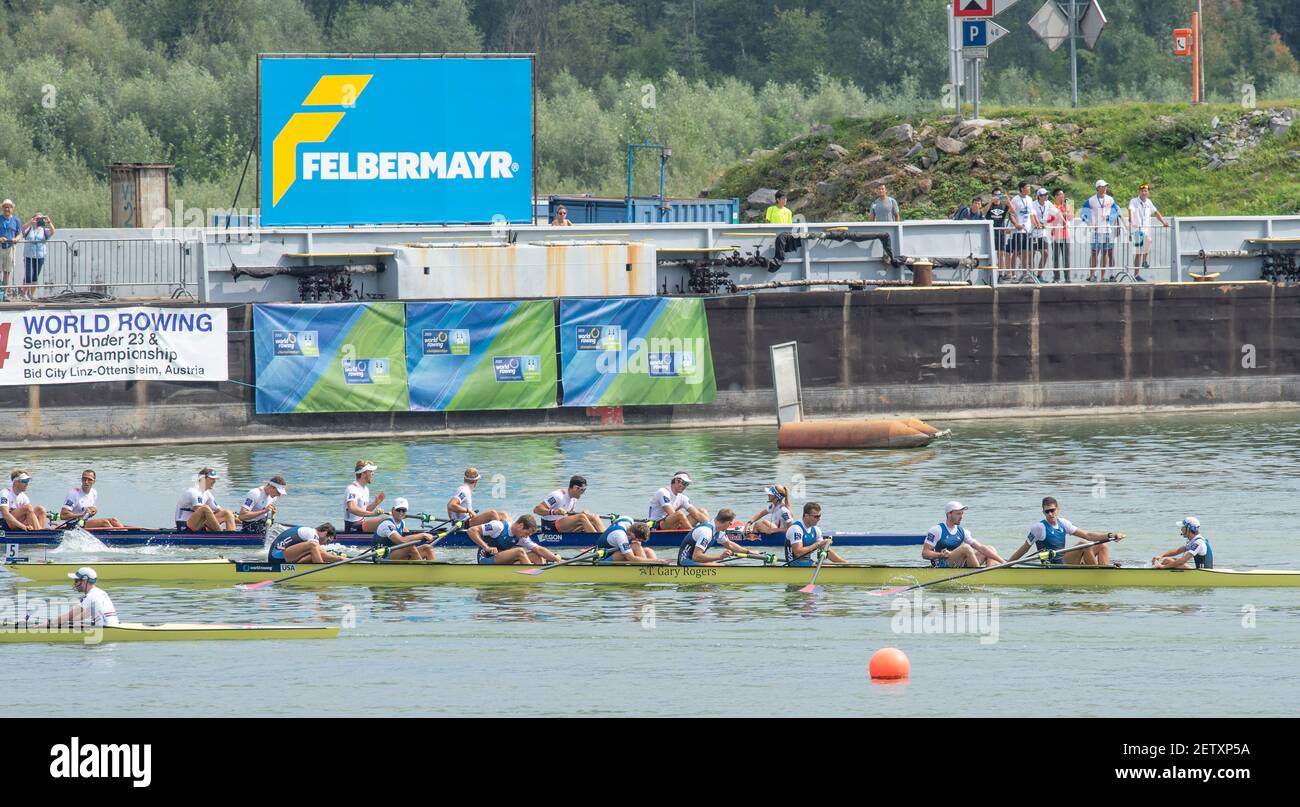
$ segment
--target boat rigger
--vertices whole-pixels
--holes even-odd
[[[633,563],[613,564],[572,564],[554,567],[535,577],[524,572],[545,567],[503,566],[433,561],[358,561],[314,572],[286,583],[292,585],[411,585],[444,584],[476,586],[551,583],[629,585],[762,585],[803,586],[809,582],[811,568],[776,565],[683,566]],[[1165,569],[1054,565],[1049,567],[1021,566],[990,570],[954,586],[1003,586],[1037,588],[1171,588],[1300,587],[1300,570]],[[97,562],[100,581],[113,586],[128,584],[233,585],[259,582],[314,569],[311,564],[280,564],[218,559],[162,562]],[[860,564],[825,565],[820,571],[819,586],[897,586],[938,581],[953,574],[954,569]],[[64,583],[77,564],[17,561],[3,563],[7,572],[37,583]]]

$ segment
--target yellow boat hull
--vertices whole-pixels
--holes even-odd
[[[336,638],[340,629],[336,626],[229,625],[217,624],[173,624],[151,625],[132,623],[123,623],[117,626],[100,628],[82,627],[43,628],[18,625],[0,625],[0,643],[73,643],[92,644],[108,642],[142,641],[275,640]]]
[[[645,564],[565,565],[534,575],[522,573],[531,567],[417,561],[381,562],[360,561],[323,570],[289,581],[287,585],[316,586],[340,584],[373,585],[455,584],[460,585],[533,585],[547,583],[637,585],[805,585],[810,581],[812,568],[731,564],[715,567],[683,567]],[[989,571],[953,582],[954,586],[997,586],[1074,588],[1155,588],[1300,587],[1300,570],[1166,570],[1135,568],[1021,566]],[[101,585],[111,588],[122,584],[231,585],[271,580],[313,568],[308,564],[244,563],[226,560],[94,563]],[[817,584],[879,587],[907,585],[943,579],[963,570],[916,567],[827,564],[822,568]],[[65,584],[78,563],[5,563],[5,569],[32,582]]]

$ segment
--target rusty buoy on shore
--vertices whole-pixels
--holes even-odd
[[[782,424],[779,429],[778,444],[779,449],[833,449],[852,448],[875,449],[915,448],[928,445],[939,436],[945,433],[917,419],[869,420],[850,420],[807,421]]]

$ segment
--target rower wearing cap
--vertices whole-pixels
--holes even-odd
[[[68,493],[58,515],[59,521],[66,523],[77,521],[81,527],[88,529],[122,529],[126,526],[116,518],[98,517],[97,502],[98,491],[94,489],[97,479],[96,472],[92,469],[85,469],[82,474],[80,486],[71,488]]]
[[[377,545],[390,548],[398,544],[414,541],[432,541],[435,537],[428,532],[410,534],[404,533],[404,521],[409,509],[409,502],[404,498],[399,497],[394,501],[391,515],[384,516],[375,527],[374,534]],[[434,548],[425,544],[418,544],[389,552],[386,556],[392,560],[435,560]]]
[[[650,531],[647,523],[634,521],[632,518],[623,516],[616,519],[606,528],[596,543],[597,562],[661,562],[654,551],[646,546]]]
[[[476,468],[469,468],[464,471],[463,481],[447,504],[448,517],[453,521],[463,521],[465,527],[478,526],[493,521],[506,519],[506,514],[495,510],[474,511],[473,506],[473,492],[481,476]]]
[[[373,482],[377,467],[371,460],[358,460],[354,467],[355,481],[347,487],[345,498],[344,533],[361,533],[374,532],[383,520],[383,511],[379,507],[385,497],[385,493],[381,491],[372,500],[368,485]]]
[[[336,531],[333,525],[327,522],[315,528],[300,526],[288,526],[272,541],[268,551],[268,561],[274,563],[330,563],[344,559],[325,550],[322,544],[322,538],[325,543],[333,542],[336,537]]]
[[[945,505],[946,520],[931,527],[922,546],[922,558],[929,561],[934,568],[958,568],[977,567],[1005,562],[993,548],[982,544],[975,540],[971,532],[961,524],[966,507],[957,501],[950,501]]]
[[[181,532],[204,532],[233,531],[235,527],[235,516],[231,511],[219,506],[212,491],[220,475],[210,467],[204,467],[199,471],[196,485],[188,489],[178,501],[175,517],[176,529]]]
[[[1212,569],[1214,565],[1212,549],[1207,538],[1200,533],[1201,525],[1197,518],[1189,516],[1178,522],[1181,534],[1186,543],[1179,547],[1152,558],[1151,565],[1156,568],[1177,569],[1185,569],[1190,561],[1198,569]]]
[[[804,505],[801,519],[792,523],[786,531],[785,552],[785,563],[789,566],[813,566],[816,553],[822,551],[828,552],[826,559],[833,563],[844,563],[848,562],[831,548],[832,538],[824,536],[819,524],[821,517],[821,506],[815,502],[809,502]]]
[[[508,516],[469,528],[467,533],[473,543],[478,546],[477,563],[504,565],[553,563],[562,560],[555,553],[535,542],[532,537],[537,532],[538,524],[531,514],[522,514],[510,524]]]
[[[11,472],[11,485],[0,492],[0,515],[6,528],[18,530],[42,530],[48,528],[48,515],[45,508],[32,505],[26,492],[32,478],[24,469],[17,469]]]
[[[50,624],[56,626],[71,625],[101,627],[109,627],[118,625],[119,621],[115,607],[107,593],[102,589],[97,587],[97,572],[91,567],[82,567],[67,576],[74,581],[74,589],[81,595],[80,603],[54,619]]]
[[[287,493],[287,484],[282,476],[277,475],[272,477],[263,485],[254,488],[249,491],[240,509],[239,516],[243,531],[248,532],[265,533],[269,520],[276,514],[276,500]]]
[[[685,493],[686,488],[693,482],[685,471],[678,471],[672,478],[669,486],[660,488],[650,500],[648,516],[652,529],[663,530],[689,530],[708,521],[707,513],[701,508],[692,505]]]
[[[699,524],[688,533],[679,548],[677,556],[677,565],[687,567],[716,565],[721,561],[735,555],[750,555],[749,551],[724,534],[730,528],[737,514],[729,508],[722,508],[713,521]],[[708,555],[708,549],[716,545],[723,547],[724,551],[718,555]]]
[[[533,513],[541,518],[541,528],[543,532],[577,532],[600,533],[605,529],[604,523],[596,514],[586,511],[575,512],[578,500],[587,488],[587,481],[584,477],[574,475],[569,481],[568,487],[553,491],[534,508]]]
[[[1074,535],[1085,542],[1118,541],[1125,537],[1124,533],[1110,532],[1104,533],[1087,531],[1076,527],[1064,518],[1058,516],[1059,504],[1054,497],[1045,497],[1042,501],[1042,511],[1045,517],[1030,528],[1026,541],[1012,555],[1007,561],[1019,560],[1027,551],[1055,551],[1062,554],[1046,562],[1050,565],[1090,565],[1105,566],[1110,565],[1107,543],[1077,551],[1067,549],[1067,536]]]
[[[795,520],[788,506],[789,498],[788,490],[785,486],[778,484],[773,484],[764,489],[768,499],[768,506],[754,515],[745,525],[745,532],[766,534],[773,533],[783,533],[788,530]]]

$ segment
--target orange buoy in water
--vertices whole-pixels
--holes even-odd
[[[906,655],[897,648],[887,647],[877,651],[872,655],[869,665],[870,678],[875,679],[893,680],[907,678],[910,672],[910,663]]]
[[[914,448],[929,445],[940,432],[922,421],[910,420],[828,420],[824,421],[807,421],[781,424],[778,434],[778,447],[782,449],[833,449],[854,448],[877,449]]]

